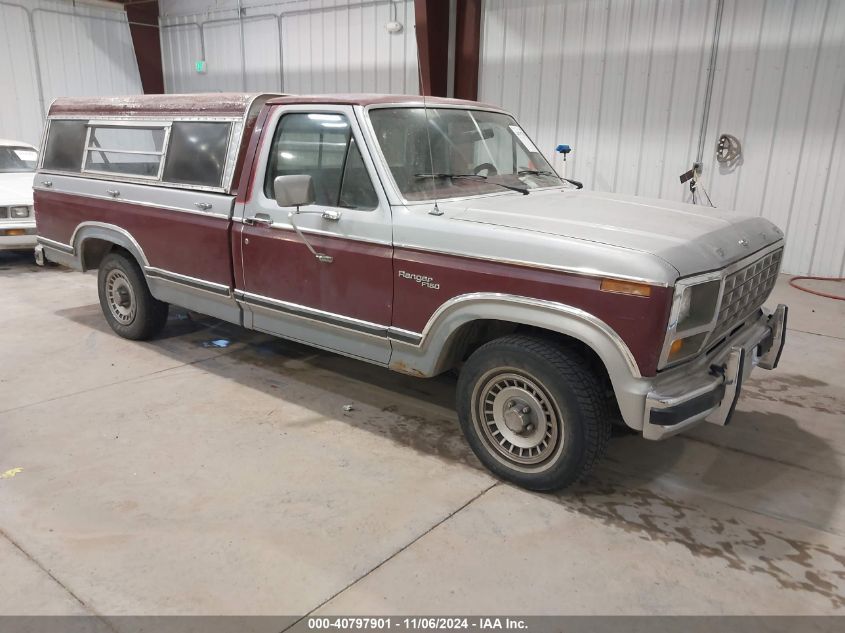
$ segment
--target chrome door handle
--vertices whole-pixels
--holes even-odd
[[[297,215],[312,215],[319,214],[323,220],[334,221],[338,221],[341,217],[341,212],[337,210],[330,209],[326,209],[321,211],[317,210],[308,210],[304,211],[298,210],[296,212]]]
[[[201,202],[197,202],[199,203],[195,203],[195,206],[200,209],[204,211],[210,210],[211,209],[213,205],[211,203]]]
[[[250,217],[244,219],[244,223],[251,226],[270,226],[273,224],[273,220],[268,214],[259,213],[254,216]]]
[[[53,186],[53,182],[49,180],[46,180],[41,183],[44,187],[49,188]]]
[[[106,193],[115,198],[120,196],[120,191],[118,190],[108,189],[110,190],[106,190]]]

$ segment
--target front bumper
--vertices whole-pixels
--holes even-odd
[[[646,397],[643,430],[643,436],[648,439],[658,440],[676,434],[704,421],[723,426],[730,422],[744,381],[756,365],[768,370],[777,367],[785,342],[788,307],[782,304],[771,314],[761,310],[756,320],[744,327],[712,353],[687,367],[681,367],[655,382]]]
[[[31,222],[13,222],[0,224],[0,250],[27,250],[33,248],[37,242],[37,231],[35,223]]]

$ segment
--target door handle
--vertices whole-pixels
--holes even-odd
[[[253,216],[244,219],[244,223],[251,226],[263,226],[268,227],[272,225],[273,221],[271,217],[267,214],[262,213],[258,213]]]
[[[109,189],[105,191],[111,196],[115,198],[120,196],[120,190]]]
[[[203,202],[198,202],[194,205],[201,210],[206,211],[211,209],[213,205],[211,203]]]
[[[296,212],[297,215],[309,215],[319,214],[323,220],[334,221],[339,221],[341,217],[341,212],[337,210],[330,209],[326,209],[321,211],[317,210],[312,210],[300,211],[302,210]]]

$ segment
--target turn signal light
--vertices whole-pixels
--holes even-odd
[[[677,339],[671,344],[669,356],[671,357],[675,356],[680,352],[683,347],[684,339]]]
[[[698,353],[708,337],[708,331],[697,334],[680,339],[674,340],[671,345],[667,357],[668,362],[672,362],[684,359],[694,355]]]
[[[602,291],[646,297],[651,296],[651,286],[647,284],[620,280],[606,278],[602,280],[600,288]]]
[[[0,234],[7,236],[21,236],[26,234],[25,229],[8,229],[0,231]]]

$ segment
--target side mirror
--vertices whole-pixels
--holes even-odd
[[[316,200],[312,176],[308,175],[285,175],[283,176],[277,176],[274,180],[274,189],[275,199],[278,205],[282,207],[293,207],[306,206],[314,203]]]

